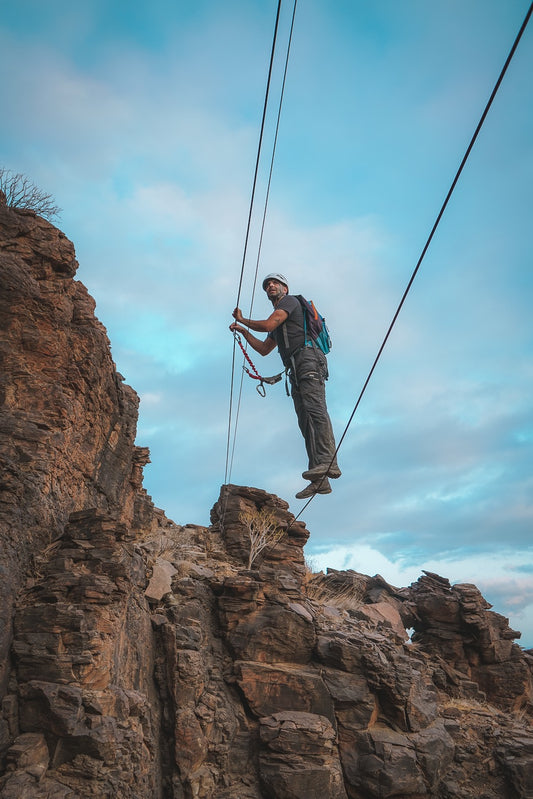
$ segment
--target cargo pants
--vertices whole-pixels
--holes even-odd
[[[291,394],[298,420],[299,427],[304,438],[308,457],[309,469],[322,464],[330,464],[333,458],[332,466],[338,466],[334,457],[336,446],[331,422],[326,404],[325,389],[325,382],[328,376],[327,359],[322,351],[313,347],[304,347],[294,355],[293,364],[289,372],[291,387]]]

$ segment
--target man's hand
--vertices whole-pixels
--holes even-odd
[[[253,335],[251,333],[247,328],[242,326],[236,321],[229,325],[229,330],[235,333],[242,333],[245,339],[254,350],[263,356],[268,355],[275,348],[276,344],[273,338],[268,337],[263,341],[260,340]],[[234,316],[242,316],[239,311],[239,309],[235,309]]]
[[[235,309],[232,314],[231,314],[236,321],[242,323],[244,320],[241,309],[239,308],[235,308]]]

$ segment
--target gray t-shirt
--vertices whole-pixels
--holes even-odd
[[[280,355],[285,366],[290,366],[290,356],[303,347],[305,342],[304,329],[304,320],[302,307],[299,301],[295,296],[289,295],[285,295],[275,307],[276,310],[281,309],[289,315],[285,322],[278,326],[275,330],[267,335],[276,342]]]

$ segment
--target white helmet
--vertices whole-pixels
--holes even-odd
[[[262,285],[263,290],[266,290],[266,285],[269,280],[274,280],[280,283],[286,287],[289,292],[289,288],[287,280],[282,274],[278,273],[269,273],[264,279]]]

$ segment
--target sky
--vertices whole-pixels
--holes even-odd
[[[533,648],[533,349],[531,239],[533,200],[533,22],[528,25],[350,426],[348,420],[486,104],[530,5],[522,0],[298,0],[268,201],[267,187],[293,4],[282,4],[262,149],[247,244],[247,226],[277,6],[276,0],[152,0],[133,3],[120,0],[21,0],[1,4],[0,23],[0,165],[27,175],[63,209],[56,223],[75,244],[81,281],[95,298],[97,315],[107,328],[117,369],[140,396],[137,444],[151,448],[144,484],[156,505],[178,524],[206,524],[223,482],[256,486],[284,498],[297,515],[305,504],[295,499],[307,461],[293,408],[281,382],[261,398],[236,357],[232,391],[233,338],[228,329],[237,298],[245,314],[264,319],[272,310],[254,279],[276,270],[286,275],[292,291],[312,298],[326,318],[334,344],[329,358],[328,405],[338,441],[346,429],[338,458],[343,473],[328,496],[316,496],[301,515],[311,534],[304,553],[312,569],[351,568],[403,587],[416,580],[425,568],[456,582],[472,582],[521,635],[520,645]],[[280,372],[279,356],[253,357],[262,375]]]

